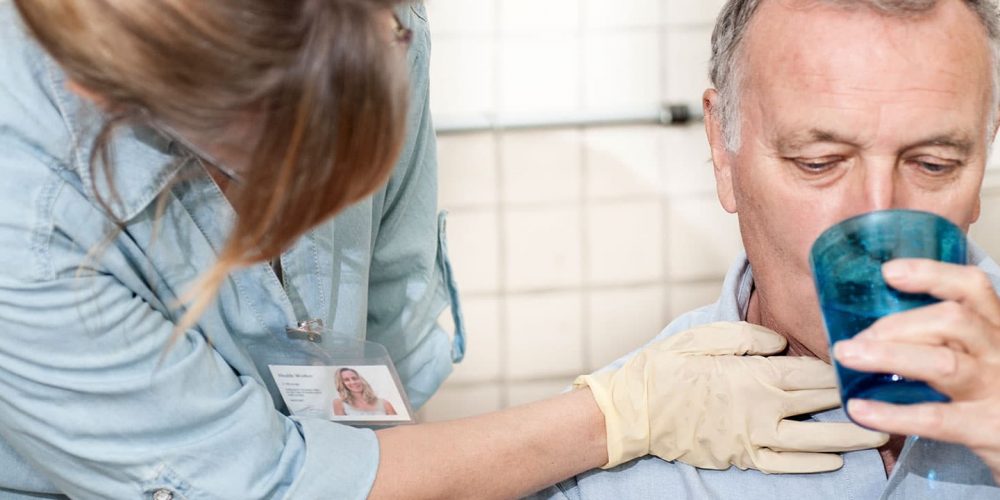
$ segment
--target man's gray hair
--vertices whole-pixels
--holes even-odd
[[[712,51],[709,74],[712,83],[719,93],[718,105],[712,111],[713,115],[721,124],[726,147],[731,152],[739,151],[740,144],[740,119],[739,112],[743,71],[740,54],[742,43],[751,20],[762,0],[729,0],[719,14],[712,36]],[[1000,14],[995,0],[964,0],[965,4],[977,15],[987,32],[991,47],[993,72],[993,101],[989,124],[995,124],[1000,96]],[[938,0],[816,0],[822,3],[850,8],[865,7],[886,15],[903,16],[919,14],[930,10],[938,4]]]

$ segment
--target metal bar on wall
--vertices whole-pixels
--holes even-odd
[[[701,107],[687,104],[672,104],[666,103],[658,107],[609,112],[593,111],[578,111],[538,114],[496,114],[460,117],[439,116],[434,118],[437,135],[450,135],[480,132],[520,130],[634,125],[680,125],[703,119]]]

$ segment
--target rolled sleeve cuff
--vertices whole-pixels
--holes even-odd
[[[289,490],[287,498],[302,499],[327,499],[331,498],[362,499],[367,497],[372,487],[378,468],[380,453],[378,439],[372,430],[355,428],[320,419],[311,418],[293,419],[301,430],[306,442],[306,458],[298,478]]]

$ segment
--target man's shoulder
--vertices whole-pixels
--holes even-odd
[[[540,492],[529,498],[550,500],[605,499],[624,500],[653,498],[700,499],[712,498],[785,499],[817,498],[822,499],[878,499],[886,482],[878,453],[870,450],[845,453],[845,467],[837,471],[814,474],[767,474],[754,470],[742,470],[734,467],[724,470],[698,469],[680,462],[670,462],[654,457],[641,458],[608,470],[595,469]]]

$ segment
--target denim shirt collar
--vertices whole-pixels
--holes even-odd
[[[66,88],[67,78],[55,62],[47,58],[45,63],[48,82],[56,105],[63,116],[73,143],[67,163],[70,169],[79,177],[84,194],[94,201],[101,200],[106,202],[114,216],[122,222],[128,222],[148,207],[167,186],[184,164],[171,152],[172,142],[154,129],[138,125],[118,127],[108,144],[111,163],[114,167],[105,175],[103,168],[91,169],[90,160],[94,150],[94,141],[104,120],[102,114],[95,105],[77,96]]]

